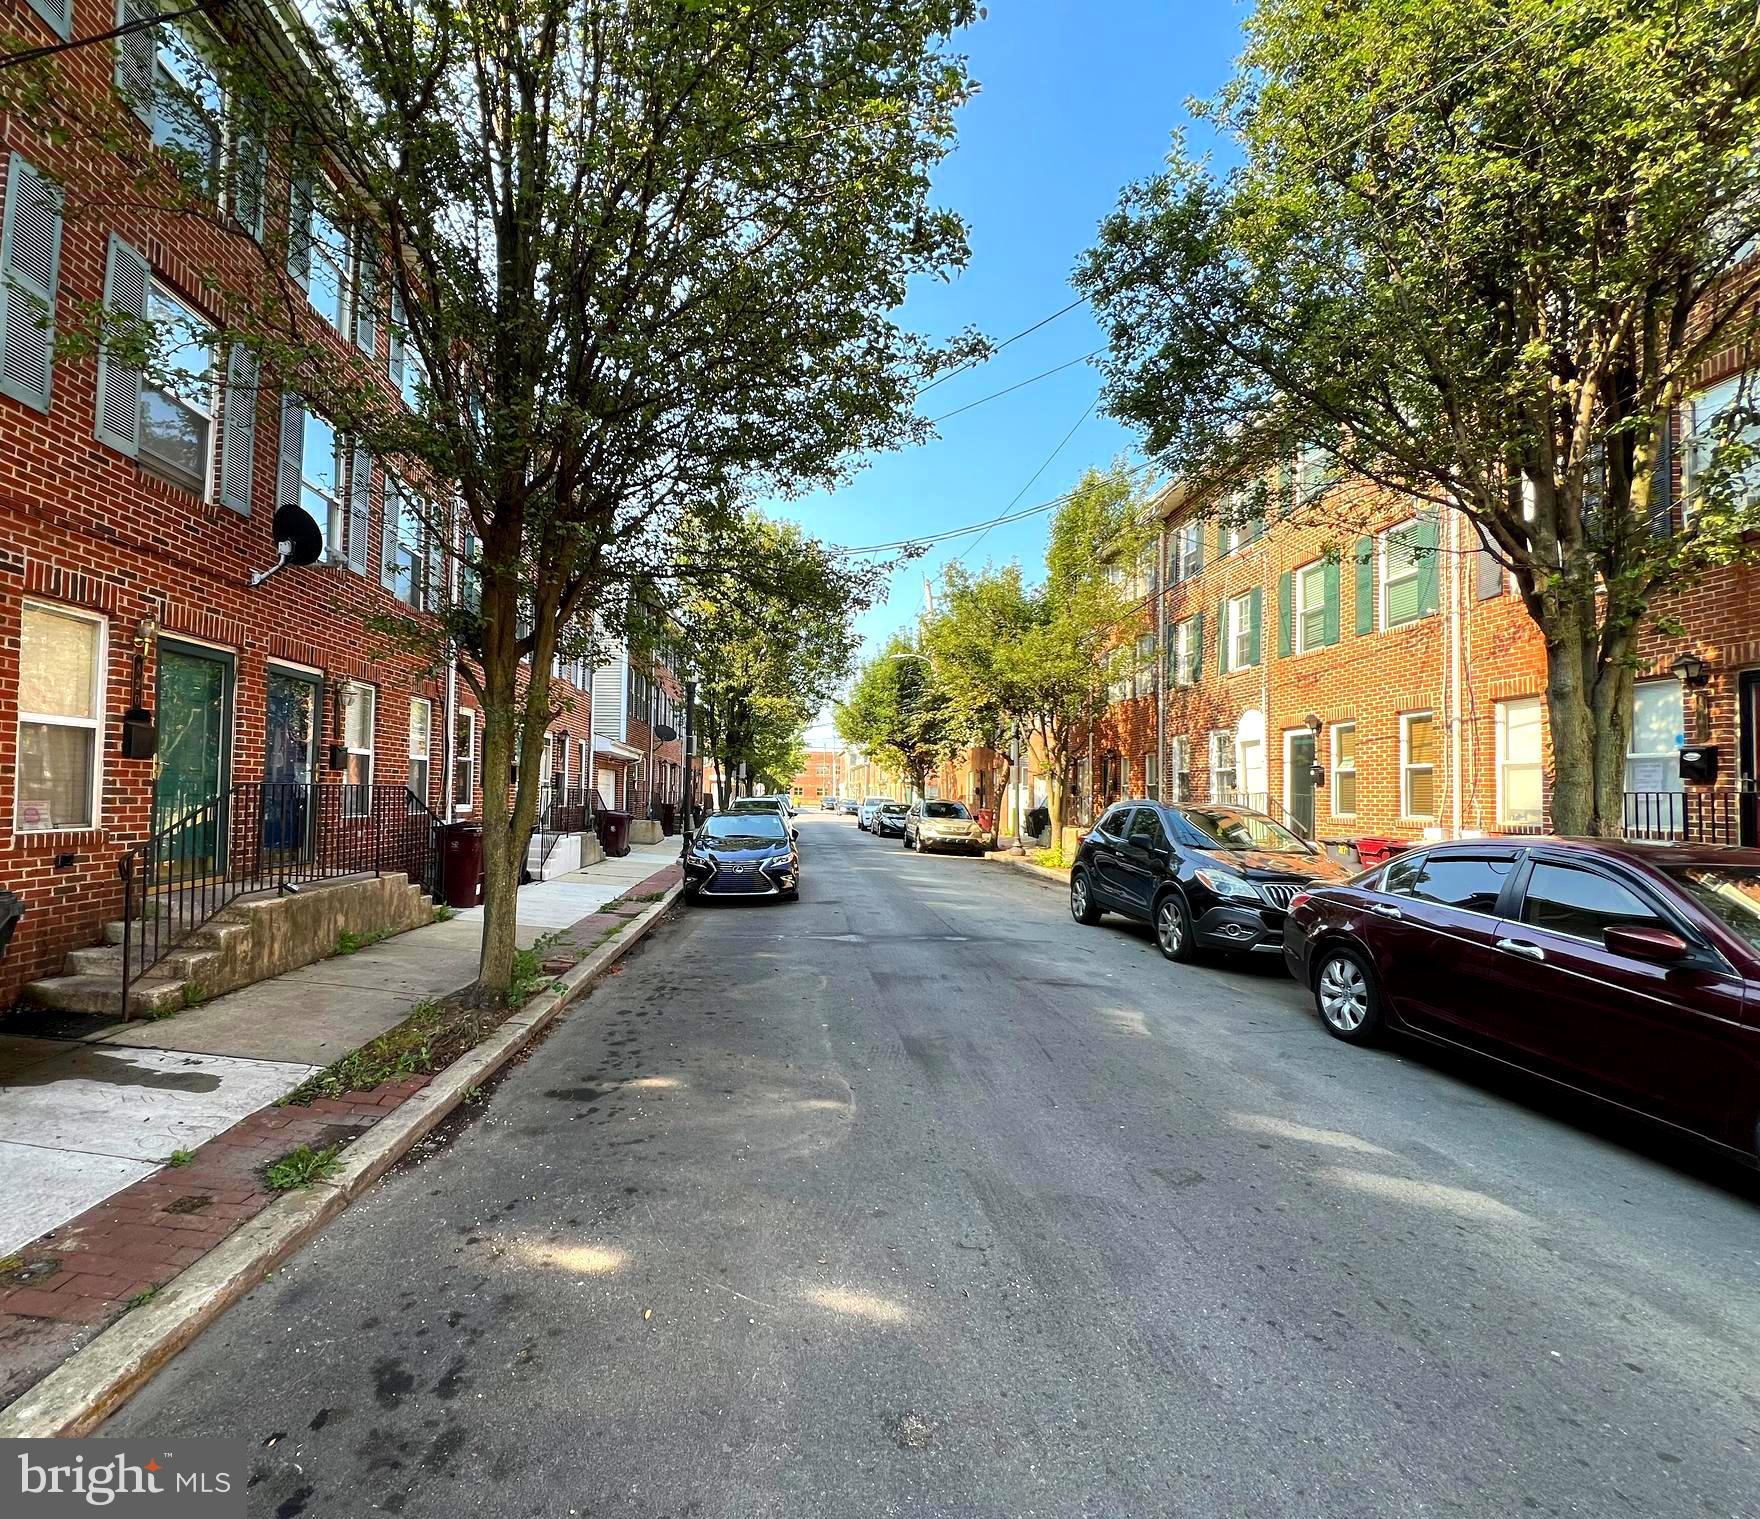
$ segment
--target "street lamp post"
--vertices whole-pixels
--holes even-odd
[[[695,829],[694,794],[697,768],[693,751],[694,738],[693,724],[697,682],[694,678],[684,682],[685,702],[683,745],[685,764],[685,778],[683,804],[684,818],[681,830],[681,860],[688,856]]]
[[[1014,725],[1012,738],[1011,771],[1014,792],[1015,836],[1014,854],[1024,856],[1025,822],[1022,806],[1022,737],[1021,724],[1017,721]]]

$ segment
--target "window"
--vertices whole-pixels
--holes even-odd
[[[1540,828],[1543,821],[1542,731],[1540,698],[1536,697],[1496,703],[1497,821],[1507,827]]]
[[[1329,644],[1328,627],[1327,565],[1322,561],[1317,561],[1297,570],[1294,575],[1296,652],[1301,653]]]
[[[365,817],[371,812],[371,787],[373,776],[373,751],[376,693],[371,685],[350,681],[345,688],[344,738],[347,754],[343,811],[345,817]]]
[[[301,457],[300,504],[315,520],[323,533],[326,549],[337,551],[341,543],[341,496],[342,468],[340,447],[334,430],[329,422],[317,414],[305,413]]]
[[[382,549],[383,562],[382,583],[397,596],[417,610],[435,610],[438,603],[435,588],[438,567],[432,563],[426,548],[428,536],[415,502],[403,484],[387,472],[384,479]]]
[[[1355,756],[1355,737],[1356,723],[1332,724],[1331,731],[1332,813],[1334,817],[1346,817],[1355,815],[1357,808],[1357,782]]]
[[[208,493],[215,416],[214,349],[196,338],[202,326],[185,304],[154,281],[148,290],[148,314],[161,350],[162,385],[143,379],[138,455],[153,472],[205,498]]]
[[[474,790],[475,740],[475,713],[467,709],[461,709],[456,713],[453,740],[453,783],[452,806],[459,811],[469,811],[473,803]]]
[[[307,254],[306,288],[310,304],[340,333],[347,328],[347,274],[350,258],[349,240],[329,208],[334,205],[334,196],[327,185],[322,185],[316,198],[308,193],[301,197],[296,186],[295,217],[304,216],[306,232],[302,242]]]
[[[1513,858],[1432,854],[1418,858],[1411,868],[1397,873],[1390,870],[1388,890],[1420,900],[1487,915],[1494,914],[1505,881],[1514,865]]]
[[[1174,777],[1174,801],[1180,803],[1189,802],[1192,798],[1189,752],[1186,740],[1181,736],[1172,740],[1171,753],[1171,766]]]
[[[1115,805],[1107,811],[1096,826],[1097,830],[1113,837],[1122,838],[1127,834],[1134,809],[1128,805]]]
[[[1159,786],[1159,767],[1157,754],[1153,751],[1148,751],[1143,757],[1141,762],[1143,770],[1145,786],[1145,794],[1151,798],[1160,799]]]
[[[1625,790],[1629,792],[1680,792],[1684,786],[1679,774],[1678,751],[1684,740],[1683,692],[1679,681],[1671,678],[1637,683],[1634,688],[1633,716],[1625,769]]]
[[[1413,713],[1401,716],[1401,816],[1413,818],[1430,818],[1435,816],[1435,743],[1433,714]]]
[[[1139,698],[1153,694],[1154,689],[1155,647],[1154,635],[1150,633],[1139,636],[1136,643],[1136,662],[1134,674],[1134,695]]]
[[[131,101],[144,116],[149,110],[153,141],[172,157],[181,175],[193,186],[213,194],[218,188],[221,146],[222,96],[205,39],[196,31],[175,22],[154,27],[146,34],[153,39],[148,90],[149,102]]]
[[[1296,505],[1312,500],[1325,492],[1340,478],[1340,469],[1332,455],[1319,446],[1303,445],[1296,453],[1294,464],[1294,496]]]
[[[1258,594],[1254,591],[1232,598],[1224,604],[1223,618],[1225,670],[1235,670],[1257,665],[1259,656],[1257,616]]]
[[[410,702],[409,737],[408,790],[425,803],[429,796],[430,759],[431,703],[424,698],[412,698]]]
[[[1167,835],[1159,814],[1154,807],[1139,807],[1136,812],[1130,829],[1130,838],[1133,842],[1151,850],[1167,849],[1168,843]]]
[[[97,824],[104,705],[103,688],[105,629],[101,619],[28,602],[22,608],[19,658],[16,832],[31,832],[91,828]]]
[[[1202,654],[1200,646],[1199,623],[1195,616],[1175,624],[1170,635],[1171,663],[1172,678],[1176,685],[1185,686],[1195,684],[1200,676]]]
[[[1174,531],[1170,548],[1170,579],[1176,583],[1196,576],[1202,568],[1202,527],[1200,521],[1190,520],[1179,525]]]
[[[1435,610],[1434,520],[1418,518],[1384,533],[1381,540],[1382,572],[1382,627],[1391,628],[1408,624]]]
[[[1224,730],[1212,731],[1209,738],[1210,760],[1210,799],[1215,802],[1228,801],[1233,795],[1237,786],[1235,740],[1232,732]]]
[[[1606,927],[1630,924],[1669,928],[1636,893],[1599,872],[1541,861],[1535,863],[1525,889],[1520,920],[1534,927],[1599,944]]]
[[[1716,463],[1718,450],[1738,441],[1752,448],[1760,444],[1760,425],[1749,416],[1738,426],[1725,420],[1738,404],[1745,409],[1752,407],[1751,382],[1747,376],[1737,376],[1711,387],[1692,398],[1688,408],[1689,432],[1683,452],[1683,524],[1691,519],[1701,484]],[[1746,510],[1760,503],[1760,463],[1751,463],[1730,482],[1732,507]]]

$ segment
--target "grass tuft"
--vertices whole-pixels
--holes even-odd
[[[274,1191],[284,1191],[302,1187],[330,1176],[339,1167],[341,1146],[339,1142],[316,1151],[302,1144],[267,1166],[264,1173],[267,1185]]]
[[[180,1148],[173,1151],[167,1158],[165,1164],[173,1168],[181,1168],[189,1165],[194,1159],[193,1151]]]

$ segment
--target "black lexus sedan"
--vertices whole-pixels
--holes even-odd
[[[688,901],[708,897],[771,897],[791,901],[799,899],[800,855],[790,829],[779,813],[763,809],[706,816],[691,842],[684,861],[684,893]]]
[[[898,801],[885,801],[879,806],[874,815],[872,831],[877,838],[903,838],[905,833],[905,821],[909,809],[906,803]]]
[[[1285,915],[1292,899],[1306,885],[1344,881],[1351,873],[1267,815],[1234,806],[1127,801],[1113,805],[1082,841],[1071,874],[1071,913],[1080,924],[1095,924],[1106,910],[1152,924],[1160,952],[1171,961],[1184,962],[1199,948],[1282,956]]]

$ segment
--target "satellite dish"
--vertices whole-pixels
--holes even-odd
[[[679,736],[678,731],[666,723],[655,726],[654,733],[656,738],[662,743],[669,743],[675,741]]]
[[[249,583],[254,587],[259,586],[284,567],[310,565],[319,558],[323,547],[322,532],[314,518],[297,504],[286,504],[277,508],[272,523],[279,557],[277,563],[268,570],[252,573]]]

